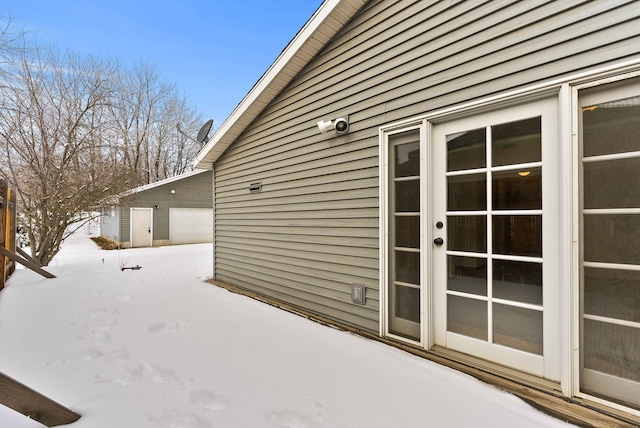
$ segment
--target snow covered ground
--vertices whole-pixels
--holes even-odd
[[[541,413],[515,397],[461,373],[379,343],[328,327],[203,282],[212,271],[212,244],[205,244],[113,251],[101,251],[84,233],[71,236],[48,269],[59,278],[47,280],[26,269],[17,270],[0,295],[0,370],[82,415],[72,428],[211,427],[367,428],[452,427],[565,427],[570,425]],[[43,426],[4,409],[0,409],[0,427],[22,428]],[[120,263],[143,269],[120,271]]]

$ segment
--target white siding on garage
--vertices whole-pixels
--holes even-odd
[[[213,242],[213,210],[206,208],[170,208],[169,213],[169,236],[171,245],[176,244],[201,243]]]

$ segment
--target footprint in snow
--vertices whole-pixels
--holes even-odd
[[[170,370],[158,367],[155,367],[146,362],[143,362],[134,369],[135,373],[147,378],[153,383],[157,384],[170,383],[175,382],[177,378],[175,374]]]
[[[78,339],[83,340],[91,340],[95,345],[100,346],[110,343],[111,339],[108,333],[104,331],[96,330],[85,332],[78,335]]]
[[[113,364],[122,364],[127,361],[128,361],[128,354],[126,350],[124,349],[120,349],[122,350],[115,351],[109,354],[108,356],[108,360]]]
[[[152,333],[158,333],[164,331],[179,332],[187,326],[188,322],[177,322],[173,321],[169,322],[160,321],[149,324],[148,331]]]
[[[126,301],[126,302],[134,300],[132,296],[129,294],[123,294],[115,297],[116,300],[119,300]]]
[[[87,361],[93,360],[103,356],[103,352],[96,348],[91,348],[77,354],[78,358],[82,360]]]
[[[181,413],[175,410],[169,410],[158,416],[152,414],[148,415],[148,419],[155,427],[166,428],[210,428],[211,426],[209,422],[193,414],[185,413]]]
[[[272,413],[268,415],[268,419],[270,423],[276,426],[286,428],[308,428],[313,427],[312,423],[303,417],[294,413],[290,412],[280,412],[278,413]]]
[[[205,390],[196,390],[190,395],[190,399],[192,404],[205,410],[214,411],[218,411],[227,408],[228,404],[226,400],[215,393],[211,391]]]

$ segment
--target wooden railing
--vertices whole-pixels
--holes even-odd
[[[35,260],[18,246],[16,246],[16,215],[17,209],[15,191],[14,193],[5,180],[0,179],[0,291],[4,288],[6,281],[15,268],[16,262],[47,278],[55,278],[55,276],[42,268],[42,265]]]
[[[16,249],[16,200],[15,193],[8,186],[6,180],[0,179],[0,247],[10,252],[15,253]],[[3,254],[0,254],[0,290],[4,287],[6,280],[15,268],[16,261],[11,259]]]

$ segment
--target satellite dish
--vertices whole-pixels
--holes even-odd
[[[204,124],[200,130],[197,135],[197,140],[200,144],[204,145],[205,144],[209,141],[208,135],[211,128],[213,124],[213,120],[211,119]]]

